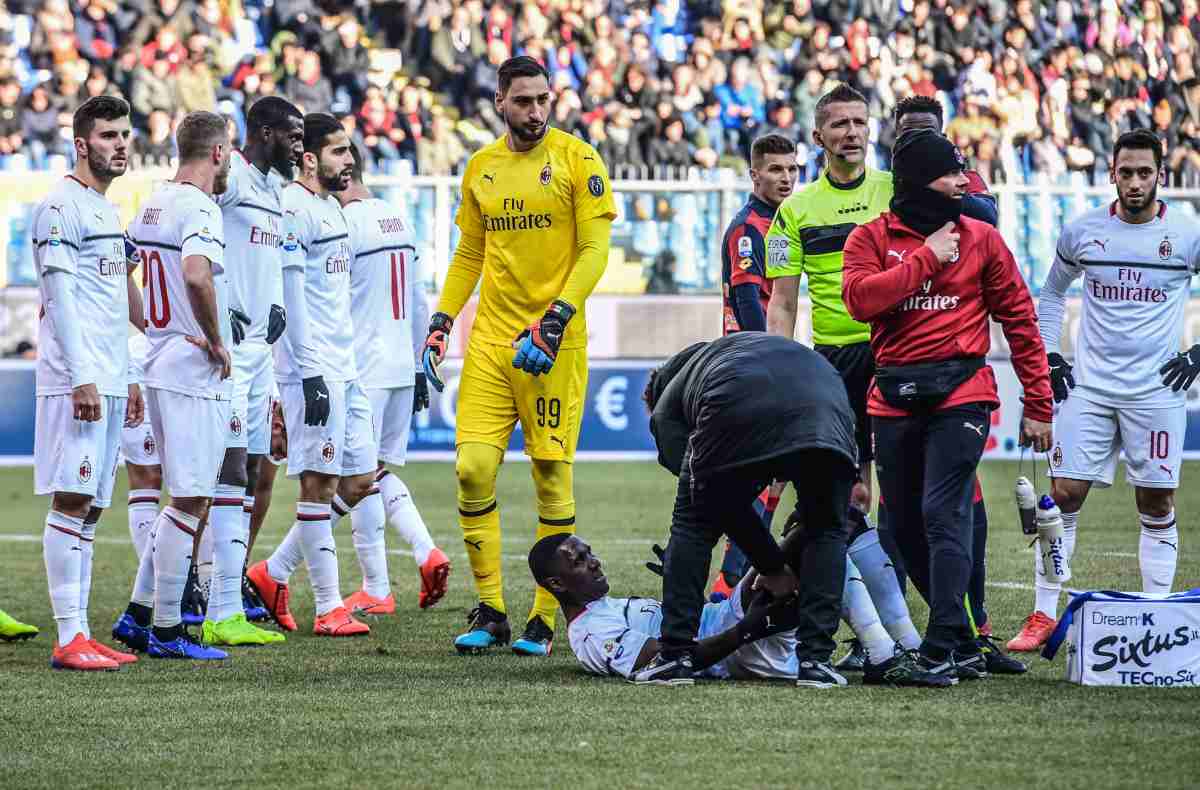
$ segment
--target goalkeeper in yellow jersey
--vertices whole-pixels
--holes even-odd
[[[547,70],[530,57],[512,57],[499,67],[496,107],[506,123],[508,133],[471,157],[462,180],[462,201],[455,220],[461,233],[429,331],[422,360],[429,382],[440,391],[443,385],[437,373],[453,322],[482,277],[478,309],[471,331],[458,394],[456,448],[457,496],[461,527],[479,598],[467,632],[455,638],[455,647],[462,653],[479,653],[510,642],[511,636],[502,589],[500,513],[494,493],[497,474],[516,421],[521,422],[536,493],[538,520],[536,535],[527,534],[528,545],[553,533],[574,532],[573,461],[587,385],[585,301],[599,280],[607,263],[611,223],[616,214],[606,167],[593,147],[572,135],[548,126],[552,100]],[[519,655],[546,656],[551,652],[557,603],[552,594],[538,586],[524,632],[511,646]]]

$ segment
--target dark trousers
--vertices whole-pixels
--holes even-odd
[[[857,472],[843,456],[824,450],[804,450],[694,482],[685,468],[679,480],[669,543],[664,558],[662,643],[664,655],[675,655],[694,648],[713,548],[723,534],[736,542],[757,569],[775,573],[785,560],[801,580],[797,654],[802,659],[828,661],[835,647],[834,636],[838,628],[844,580],[846,544],[846,504]],[[753,505],[760,492],[770,480],[790,481],[797,492],[797,509],[803,514],[805,535],[788,555],[782,554]]]
[[[897,418],[874,418],[876,465],[882,493],[888,504],[888,522],[909,578],[931,608],[923,649],[934,654],[964,647],[973,639],[964,603],[972,570],[974,547],[972,507],[975,473],[989,432],[989,408],[983,404],[967,404],[940,411]]]

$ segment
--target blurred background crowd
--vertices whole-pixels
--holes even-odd
[[[875,165],[887,168],[894,131],[888,115],[898,100],[913,93],[937,97],[945,107],[948,134],[990,182],[1067,181],[1071,173],[1102,180],[1115,135],[1132,127],[1152,127],[1165,141],[1172,184],[1200,185],[1200,83],[1196,71],[1200,0],[542,0],[511,2],[464,0],[0,0],[0,165],[7,169],[62,167],[71,156],[70,113],[84,98],[102,93],[123,95],[134,107],[135,163],[164,164],[173,156],[172,127],[188,110],[217,109],[241,130],[247,106],[260,96],[281,93],[308,111],[333,111],[366,150],[378,171],[435,174],[457,173],[470,153],[503,131],[494,107],[495,66],[512,54],[528,54],[547,65],[558,94],[552,123],[595,144],[617,177],[673,178],[716,168],[745,169],[750,140],[763,132],[779,131],[796,139],[810,174],[821,165],[810,136],[816,99],[837,81],[848,81],[871,101]]]

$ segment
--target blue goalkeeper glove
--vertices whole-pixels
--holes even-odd
[[[453,325],[453,319],[445,313],[437,312],[431,318],[426,342],[422,355],[422,366],[427,380],[438,392],[442,392],[445,385],[438,373],[438,367],[445,357],[447,350],[448,338]]]
[[[517,350],[513,360],[513,367],[536,376],[551,370],[557,355],[567,324],[575,313],[575,308],[563,300],[555,300],[540,320],[534,323],[517,337],[514,346]]]

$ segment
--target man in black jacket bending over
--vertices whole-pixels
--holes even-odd
[[[798,685],[823,688],[847,684],[828,664],[839,619],[846,553],[846,506],[856,475],[855,421],[842,381],[835,368],[816,352],[789,339],[760,333],[736,333],[712,342],[695,344],[678,353],[652,374],[645,393],[661,464],[680,478],[664,564],[662,637],[660,654],[632,678],[636,683],[659,683],[690,676],[712,549],[724,533],[740,546],[760,575],[758,586],[780,597],[797,586],[793,568],[804,581],[800,591],[796,650],[799,661]],[[797,509],[807,534],[797,550],[785,555],[752,507],[761,490],[773,481],[791,482],[798,495]]]

